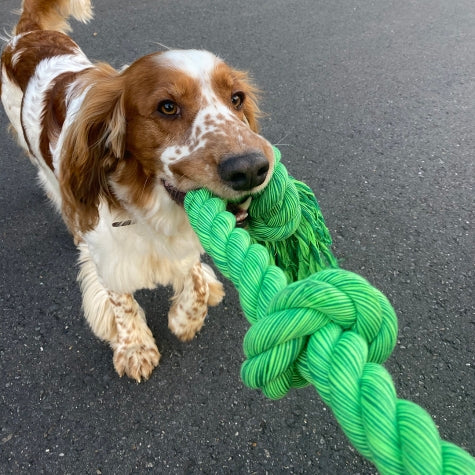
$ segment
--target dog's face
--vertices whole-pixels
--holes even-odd
[[[256,133],[256,107],[254,93],[244,74],[234,70],[207,51],[172,51],[143,58],[131,66],[125,74],[125,113],[127,124],[126,152],[139,160],[144,159],[154,161],[157,167],[156,173],[170,186],[180,191],[206,187],[224,198],[236,198],[260,188],[264,185],[273,161],[272,150],[268,142]]]
[[[269,180],[274,164],[272,147],[257,131],[257,108],[254,88],[250,84],[245,73],[233,69],[208,51],[178,50],[146,56],[133,63],[119,75],[105,80],[97,79],[87,93],[77,119],[80,130],[82,121],[87,127],[87,134],[72,133],[69,153],[76,154],[76,160],[63,165],[63,176],[69,184],[79,183],[88,166],[69,173],[66,168],[74,168],[82,141],[86,140],[82,151],[91,155],[101,187],[111,186],[112,190],[97,190],[105,195],[139,208],[148,207],[150,200],[156,201],[157,193],[163,195],[163,189],[173,201],[182,204],[186,191],[205,187],[224,199],[239,200],[262,189]],[[84,190],[77,189],[71,191],[76,198],[88,199]]]

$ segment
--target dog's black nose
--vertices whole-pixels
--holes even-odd
[[[247,154],[235,155],[229,156],[222,160],[218,167],[218,173],[223,182],[236,191],[245,191],[250,190],[260,185],[265,181],[269,168],[269,163],[267,159],[263,154],[257,153],[249,153]]]

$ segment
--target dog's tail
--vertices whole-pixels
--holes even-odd
[[[14,30],[15,35],[36,30],[52,30],[59,31],[64,33],[71,30],[68,19],[71,16],[84,23],[92,19],[92,11],[91,0],[23,0],[19,22]]]

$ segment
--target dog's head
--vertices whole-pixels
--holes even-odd
[[[63,199],[63,210],[70,227],[84,231],[94,226],[98,216],[98,207],[101,199],[133,209],[150,211],[160,206],[182,204],[186,191],[205,187],[224,199],[239,200],[260,190],[268,183],[274,164],[273,151],[268,141],[258,134],[256,92],[245,73],[235,70],[209,52],[193,50],[178,50],[153,54],[140,59],[120,73],[116,73],[104,66],[92,69],[81,78],[84,98],[72,122],[68,127],[63,145],[60,176]]]

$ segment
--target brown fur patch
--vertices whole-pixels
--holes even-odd
[[[38,65],[43,60],[55,56],[73,54],[77,52],[78,48],[77,44],[68,36],[56,31],[34,31],[21,37],[17,40],[15,50],[10,44],[6,47],[2,55],[2,63],[10,80],[14,81],[21,89],[24,92]]]

